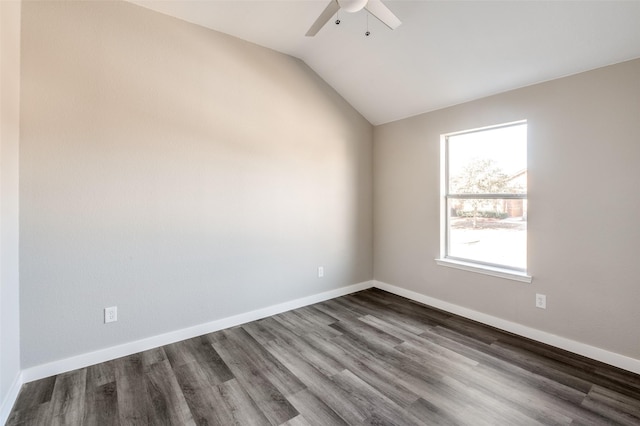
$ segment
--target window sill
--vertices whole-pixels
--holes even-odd
[[[488,266],[466,262],[449,259],[439,258],[435,260],[438,265],[448,267],[469,271],[516,281],[528,283],[532,283],[532,276],[525,274],[527,273],[501,268]]]

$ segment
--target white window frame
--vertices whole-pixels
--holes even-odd
[[[448,137],[497,129],[524,124],[528,124],[526,120],[512,122],[480,128],[445,134],[441,135],[440,144],[440,191],[441,195],[440,228],[441,233],[440,240],[440,257],[435,260],[438,265],[444,266],[527,283],[531,283],[532,277],[526,270],[476,261],[468,259],[462,259],[448,256],[449,232],[449,215],[447,210],[448,200],[453,199],[470,199],[474,198],[491,199],[520,199],[527,200],[528,194],[448,194],[449,179],[448,172]]]

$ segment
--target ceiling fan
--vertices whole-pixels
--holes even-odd
[[[372,15],[378,19],[392,30],[398,27],[402,22],[383,4],[381,0],[331,0],[327,6],[310,28],[305,36],[315,36],[319,31],[331,18],[335,14],[340,10],[352,13],[365,9]]]

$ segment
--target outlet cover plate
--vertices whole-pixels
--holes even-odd
[[[117,308],[118,307],[114,306],[113,307],[109,307],[104,309],[104,323],[108,323],[117,321]]]
[[[546,309],[546,295],[542,294],[536,294],[536,306],[537,308]]]

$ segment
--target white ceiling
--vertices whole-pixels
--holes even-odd
[[[363,36],[367,27],[367,12],[340,13],[341,24],[337,26],[331,21],[314,37],[305,37],[306,32],[330,0],[129,0],[136,4],[252,42],[302,59],[369,121],[376,125],[517,88],[640,57],[640,0],[608,1],[453,1],[384,0],[385,4],[404,22],[394,32],[372,17],[368,18],[370,37]]]

